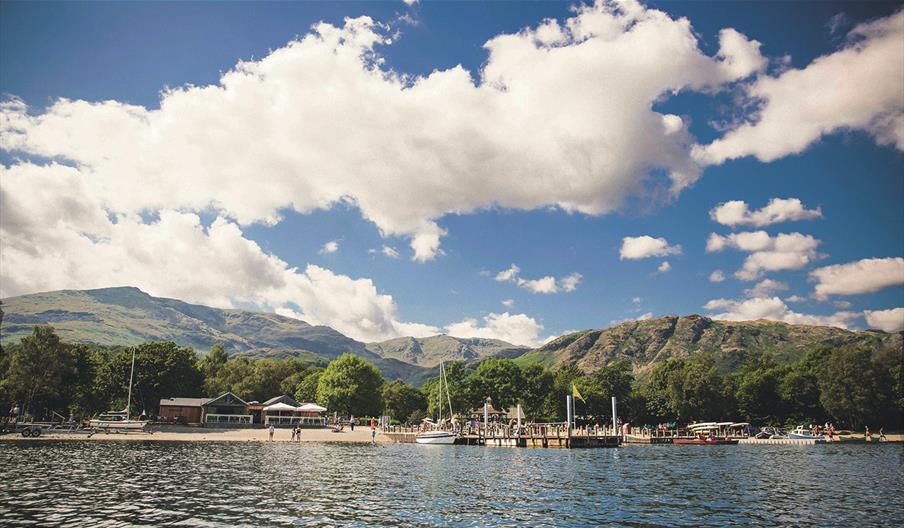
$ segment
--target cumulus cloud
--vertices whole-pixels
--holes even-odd
[[[860,313],[841,311],[828,315],[813,315],[800,313],[790,310],[784,302],[777,297],[756,297],[742,300],[726,299],[715,299],[708,302],[703,306],[705,310],[718,313],[711,315],[713,319],[734,321],[755,320],[762,319],[780,321],[792,324],[801,324],[827,326],[833,326],[841,328],[848,328],[853,321],[860,317]]]
[[[812,209],[807,209],[798,198],[783,199],[779,198],[772,198],[767,205],[758,210],[751,211],[747,203],[740,200],[733,200],[718,205],[710,211],[710,217],[720,224],[733,227],[738,226],[750,226],[761,227],[783,222],[821,218],[822,214],[820,208]]]
[[[747,96],[761,105],[755,121],[742,124],[708,145],[694,148],[695,156],[702,164],[720,164],[727,160],[753,155],[763,163],[800,152],[824,135],[845,129],[866,131],[881,145],[890,145],[904,151],[904,93],[901,82],[904,75],[904,11],[900,10],[893,15],[857,26],[849,32],[845,46],[837,52],[817,58],[803,69],[789,69],[776,76],[762,75],[747,88]]]
[[[730,29],[719,32],[720,49],[713,57],[702,53],[690,22],[627,0],[578,7],[564,22],[547,21],[517,33],[496,35],[484,44],[488,56],[478,76],[459,66],[436,70],[423,77],[388,70],[379,52],[394,42],[391,28],[368,17],[347,18],[341,26],[318,22],[309,33],[257,61],[241,61],[212,85],[164,89],[158,109],[112,100],[99,102],[59,99],[44,110],[29,108],[23,100],[11,99],[0,107],[0,149],[67,161],[77,167],[84,184],[105,210],[119,215],[161,210],[212,211],[241,225],[257,222],[278,223],[285,209],[308,212],[350,202],[386,236],[408,236],[416,262],[439,256],[445,229],[436,222],[448,213],[465,214],[493,206],[528,210],[550,206],[591,215],[607,214],[622,205],[626,197],[673,195],[699,178],[700,168],[689,153],[692,140],[681,117],[654,112],[654,104],[676,92],[709,91],[751,75],[763,65],[759,44]]]
[[[615,320],[610,320],[610,326],[612,326],[628,322],[635,322],[648,320],[653,318],[653,312],[647,312],[638,316]]]
[[[382,248],[378,249],[373,248],[368,250],[368,254],[381,254],[389,258],[396,259],[400,258],[400,254],[396,249],[392,247],[387,245],[383,245]]]
[[[799,295],[792,295],[784,299],[786,302],[797,303],[806,301],[806,298]]]
[[[669,245],[668,241],[664,238],[656,238],[646,235],[635,237],[623,237],[620,252],[619,260],[632,259],[640,259],[654,257],[661,257],[669,255],[676,255],[681,254],[682,250],[680,245]]]
[[[547,276],[537,279],[525,279],[520,276],[520,268],[516,265],[512,263],[511,267],[496,274],[495,280],[499,282],[511,282],[534,293],[552,294],[562,292],[571,292],[575,290],[582,279],[582,275],[576,272],[564,277],[557,279],[552,276]]]
[[[904,285],[904,258],[897,257],[893,258],[875,258],[865,259],[845,264],[831,265],[816,269],[810,272],[810,278],[816,282],[814,297],[820,300],[825,300],[831,295],[851,295],[875,292],[888,287]]]
[[[344,276],[312,264],[297,270],[244,236],[238,224],[219,216],[206,226],[195,213],[163,210],[147,221],[138,215],[122,214],[111,217],[105,214],[77,169],[57,164],[43,166],[21,164],[0,170],[0,295],[4,297],[37,291],[98,288],[119,285],[136,286],[153,295],[177,298],[219,307],[249,306],[301,318],[311,323],[328,325],[356,339],[369,341],[404,335],[434,335],[439,328],[400,321],[392,296],[380,293],[370,279]]]
[[[671,270],[671,266],[669,262],[668,261],[664,261],[658,266],[657,271],[661,273],[665,273]]]
[[[733,233],[726,236],[711,233],[707,241],[706,252],[718,252],[730,247],[749,253],[741,269],[734,273],[736,277],[743,280],[757,280],[764,272],[781,270],[800,269],[818,257],[816,249],[821,242],[812,236],[799,233],[778,234],[774,238],[764,231]]]
[[[872,311],[864,311],[864,316],[870,328],[877,328],[889,332],[896,332],[904,330],[904,308],[900,308]]]
[[[724,274],[721,270],[714,270],[709,276],[709,281],[714,283],[718,283],[723,282],[726,278]]]
[[[319,251],[320,254],[331,254],[337,252],[339,248],[339,243],[335,240],[326,242]]]
[[[507,307],[510,308],[514,306],[515,302],[513,299],[506,299],[500,302],[502,304]]]
[[[516,345],[537,346],[542,342],[539,338],[539,334],[544,328],[542,324],[534,319],[524,314],[510,314],[506,312],[501,314],[491,313],[482,318],[482,324],[477,319],[471,318],[447,326],[445,330],[448,335],[464,338],[480,338],[499,339]]]
[[[780,291],[784,291],[788,289],[788,285],[782,282],[771,279],[764,279],[751,288],[744,291],[745,295],[748,297],[769,297]]]

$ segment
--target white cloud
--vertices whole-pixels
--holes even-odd
[[[387,245],[383,245],[381,249],[369,249],[368,252],[370,254],[381,254],[389,258],[396,259],[400,258],[400,255],[396,249],[392,247]]]
[[[640,259],[654,257],[661,257],[669,255],[676,255],[681,254],[681,246],[677,245],[671,246],[665,238],[656,238],[646,235],[635,237],[623,237],[620,252],[619,260],[632,259]]]
[[[718,252],[730,247],[750,253],[740,270],[735,273],[736,277],[743,280],[756,280],[765,272],[771,271],[800,269],[818,257],[816,249],[821,242],[812,236],[798,233],[779,234],[773,238],[764,231],[734,233],[724,236],[711,232],[706,247],[706,252]]]
[[[727,226],[738,226],[745,225],[761,227],[783,222],[820,218],[822,214],[820,208],[811,210],[806,208],[799,199],[795,198],[784,199],[772,198],[767,205],[758,210],[750,211],[747,202],[737,200],[729,201],[718,205],[710,211],[710,216],[714,221]]]
[[[482,325],[477,319],[470,318],[447,326],[445,330],[448,335],[463,338],[470,338],[475,337],[479,338],[498,339],[517,345],[536,346],[540,344],[539,335],[543,329],[543,325],[534,319],[524,314],[510,314],[506,312],[501,314],[491,313],[484,317]]]
[[[668,261],[664,261],[658,266],[657,271],[661,273],[665,273],[671,270],[671,266],[669,262]]]
[[[610,321],[610,326],[614,326],[620,324],[628,322],[636,322],[648,320],[653,318],[653,312],[647,312],[635,317],[630,317],[622,319]]]
[[[408,6],[412,6],[420,2],[418,1],[420,0],[401,0]]]
[[[888,287],[904,285],[904,258],[896,257],[894,258],[871,258],[845,264],[832,265],[816,269],[810,272],[810,278],[816,282],[814,297],[821,300],[825,300],[831,295],[851,295],[875,292]]]
[[[751,288],[744,291],[744,294],[748,297],[770,297],[780,291],[784,291],[788,289],[788,285],[779,281],[771,279],[764,279]]]
[[[512,282],[521,287],[535,293],[551,294],[562,292],[571,292],[575,290],[582,279],[582,274],[575,272],[558,280],[552,276],[546,276],[539,279],[525,279],[519,276],[521,269],[516,265],[512,263],[511,267],[496,274],[495,280],[499,282]]]
[[[711,316],[713,319],[734,321],[757,320],[762,319],[780,321],[792,324],[799,324],[829,326],[848,328],[852,321],[861,316],[857,313],[840,311],[826,316],[805,314],[792,311],[777,297],[757,297],[742,300],[724,299],[715,299],[708,302],[703,306],[705,310],[719,312]]]
[[[319,251],[320,254],[331,254],[337,252],[339,248],[339,243],[335,240],[326,242]]]
[[[714,270],[709,276],[709,281],[714,283],[718,283],[723,282],[726,278],[724,274],[721,270]]]
[[[904,330],[904,308],[895,308],[893,309],[870,311],[864,311],[864,316],[870,328],[877,328],[889,332],[896,332]]]
[[[831,304],[837,308],[842,309],[846,309],[851,308],[852,304],[851,302],[847,301],[835,301]]]
[[[151,294],[221,307],[254,305],[260,309],[299,317],[313,324],[326,324],[353,338],[370,341],[406,334],[423,335],[437,334],[438,328],[399,321],[392,296],[380,293],[369,278],[354,279],[314,265],[298,270],[246,238],[238,225],[220,216],[205,226],[197,214],[162,209],[155,219],[145,221],[137,215],[120,215],[112,219],[105,214],[76,169],[56,164],[41,166],[22,164],[0,170],[0,291],[2,297],[38,291],[99,288],[120,285],[136,286]]]
[[[244,225],[254,222],[277,223],[285,209],[308,212],[350,202],[386,236],[409,236],[414,260],[425,261],[437,257],[445,230],[436,222],[448,213],[465,214],[491,207],[531,210],[550,206],[591,215],[605,214],[621,206],[627,197],[661,195],[658,174],[666,174],[671,197],[699,178],[700,168],[690,155],[691,138],[680,118],[655,112],[653,106],[675,92],[710,91],[754,73],[762,66],[757,44],[730,29],[719,33],[720,49],[714,57],[702,54],[690,22],[631,2],[604,2],[576,8],[572,18],[494,37],[485,43],[488,56],[477,77],[459,66],[414,77],[387,69],[379,51],[393,42],[392,29],[367,17],[345,19],[342,27],[320,22],[307,34],[259,60],[240,62],[211,85],[164,89],[157,109],[111,100],[99,102],[59,99],[42,111],[13,98],[0,106],[0,149],[68,161],[78,168],[84,185],[105,210],[118,215],[160,210],[211,211]]]
[[[904,92],[901,81],[904,76],[904,12],[900,10],[893,15],[857,26],[848,34],[847,45],[839,51],[816,59],[803,69],[788,69],[776,77],[761,75],[746,91],[750,100],[762,102],[756,121],[742,124],[708,146],[695,148],[695,155],[702,164],[720,164],[726,160],[752,155],[763,163],[800,152],[824,135],[845,129],[862,130],[869,134],[881,145],[892,145],[904,151]]]
[[[807,299],[804,297],[797,295],[792,295],[784,299],[786,302],[797,303],[801,302],[805,302]]]
[[[501,300],[501,304],[509,308],[513,307],[515,303],[516,302],[512,299],[506,299],[502,301]]]

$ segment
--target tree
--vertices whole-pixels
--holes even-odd
[[[445,381],[442,393],[440,391],[440,376],[432,378],[426,382],[422,388],[428,399],[428,414],[435,417],[439,414],[439,405],[442,405],[443,415],[448,414],[448,404],[446,394],[446,387],[448,387],[449,398],[454,413],[465,413],[482,404],[482,400],[472,391],[469,374],[463,361],[452,361],[444,365]]]
[[[132,393],[132,403],[131,414],[137,414],[143,410],[151,414],[156,413],[161,399],[177,396],[200,396],[202,389],[202,376],[197,366],[197,361],[194,351],[189,347],[182,347],[173,342],[152,342],[141,344],[135,347],[114,352],[98,369],[96,386],[117,409],[126,404],[133,349],[135,353],[135,366]]]
[[[324,369],[319,367],[313,367],[307,370],[303,378],[298,384],[294,393],[295,400],[302,403],[317,403],[317,389],[321,374]]]
[[[566,364],[561,367],[555,372],[552,389],[548,394],[545,405],[546,409],[546,414],[560,421],[564,421],[567,417],[566,402],[566,396],[572,394],[572,384],[574,380],[583,377],[583,373],[575,364]]]
[[[509,359],[488,359],[481,362],[469,380],[471,390],[474,396],[484,400],[488,397],[492,398],[493,406],[500,410],[504,410],[514,406],[519,401],[523,388],[523,379],[520,367]]]
[[[223,393],[222,381],[221,376],[228,360],[228,356],[222,343],[215,343],[211,348],[208,353],[203,356],[199,363],[199,368],[204,379],[204,392],[209,396],[213,397]]]
[[[385,385],[383,390],[384,414],[399,420],[404,421],[418,411],[426,412],[427,406],[427,400],[426,396],[422,391],[399,380],[396,380]]]
[[[552,373],[542,367],[541,365],[533,364],[523,368],[522,373],[523,383],[520,401],[521,399],[525,414],[528,418],[536,420],[547,416],[545,403],[548,395],[552,389],[554,381],[554,377]]]
[[[63,410],[67,388],[64,382],[73,375],[74,367],[71,355],[50,326],[35,326],[31,335],[23,338],[17,346],[10,347],[6,375],[2,383],[9,393],[18,401],[23,401],[27,411]]]
[[[335,411],[342,415],[377,415],[383,410],[382,395],[382,389],[384,381],[380,372],[377,368],[360,357],[349,354],[344,354],[330,363],[320,376],[317,392],[318,401],[330,410]]]
[[[752,423],[770,423],[778,420],[784,415],[783,400],[780,394],[780,382],[783,374],[782,369],[776,365],[770,356],[764,355],[746,363],[743,367],[734,373],[733,388],[738,411],[743,418]]]
[[[819,382],[821,404],[832,418],[856,428],[868,423],[872,423],[881,418],[882,412],[890,403],[890,390],[893,384],[887,370],[880,369],[873,361],[871,351],[856,347],[845,347],[833,351],[822,365]]]
[[[617,397],[619,415],[623,418],[635,415],[631,394],[634,378],[630,361],[624,360],[618,360],[604,366],[592,374],[592,376],[605,400],[602,412],[597,412],[597,414],[611,414],[611,410],[607,413],[604,409],[608,406],[611,409],[611,397]]]

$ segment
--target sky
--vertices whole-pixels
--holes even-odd
[[[667,315],[697,313],[728,320],[770,319],[795,323],[893,331],[904,329],[904,16],[901,2],[623,2],[253,2],[1,2],[0,24],[0,297],[54,290],[134,286],[154,295],[214,306],[269,311],[329,326],[362,341],[443,333],[536,345],[566,332]]]

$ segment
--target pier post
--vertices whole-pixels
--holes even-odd
[[[566,395],[567,421],[567,447],[571,447],[571,440],[572,426],[574,422],[573,401],[573,395]]]
[[[617,408],[616,397],[612,396],[611,398],[612,412],[613,435],[618,436],[617,412]]]

